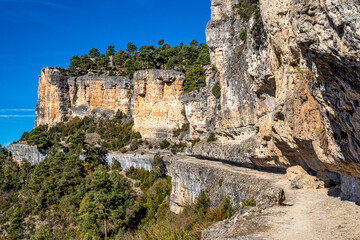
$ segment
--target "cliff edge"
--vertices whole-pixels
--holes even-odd
[[[252,167],[283,170],[294,165],[299,165],[331,184],[342,184],[343,198],[350,199],[360,202],[359,180],[360,176],[360,104],[360,4],[358,0],[340,1],[331,0],[323,1],[295,0],[255,1],[251,8],[246,5],[247,1],[211,0],[211,19],[206,28],[207,43],[210,49],[212,67],[206,68],[206,86],[186,94],[181,89],[185,76],[180,72],[161,70],[148,70],[136,72],[133,80],[122,77],[84,76],[75,78],[63,76],[58,68],[42,68],[39,84],[36,125],[45,124],[52,125],[73,116],[83,117],[95,113],[113,114],[118,111],[131,114],[134,121],[134,128],[146,139],[160,141],[166,138],[176,143],[195,141],[192,147],[185,148],[186,153],[212,159],[223,160]],[[174,130],[185,131],[180,134],[174,134]],[[208,141],[211,132],[215,137]]]

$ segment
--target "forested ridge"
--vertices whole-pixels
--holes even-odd
[[[166,167],[160,155],[155,154],[151,171],[132,168],[124,172],[116,160],[111,167],[104,160],[105,155],[109,150],[134,151],[141,145],[153,148],[147,141],[143,141],[140,134],[132,130],[133,121],[127,116],[119,112],[112,118],[104,117],[80,119],[76,117],[65,123],[60,123],[52,127],[42,125],[29,132],[25,132],[20,140],[47,150],[48,154],[45,160],[33,166],[24,158],[21,163],[15,162],[5,148],[0,147],[0,239],[189,239],[199,239],[203,229],[214,222],[231,216],[233,209],[229,198],[225,198],[222,204],[216,208],[211,208],[206,192],[202,192],[195,204],[187,206],[182,214],[176,215],[170,211],[171,178],[167,175]],[[168,145],[163,147],[172,148]]]
[[[148,45],[138,47],[129,41],[126,50],[120,49],[116,51],[113,45],[108,46],[106,52],[102,54],[97,48],[92,48],[88,53],[80,56],[76,55],[71,58],[69,68],[63,71],[63,75],[77,76],[84,75],[90,72],[98,75],[121,76],[132,78],[135,71],[149,69],[157,69],[174,70],[184,72],[186,77],[183,85],[185,93],[205,86],[205,72],[204,67],[210,64],[209,48],[203,43],[199,44],[196,40],[192,40],[189,45],[181,43],[177,46],[171,46],[163,40],[159,40],[158,46]]]

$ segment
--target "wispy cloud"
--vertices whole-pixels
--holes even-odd
[[[33,112],[36,110],[32,109],[0,109],[0,112]]]
[[[36,115],[0,115],[0,118],[31,118],[36,117]]]
[[[31,0],[0,0],[0,2],[10,3],[31,4],[36,4],[50,7],[55,8],[59,8],[67,10],[72,11],[72,9],[65,5],[60,4],[49,1],[45,1]]]

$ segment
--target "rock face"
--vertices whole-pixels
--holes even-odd
[[[128,114],[129,108],[129,102],[131,95],[130,84],[131,86],[131,81],[125,77],[113,76],[90,76],[86,75],[79,77],[72,77],[68,79],[71,107],[69,113],[70,116],[77,116],[82,117],[87,116],[93,113],[103,113],[112,114],[117,112],[118,110]]]
[[[79,77],[69,77],[61,75],[61,68],[51,67],[42,68],[39,78],[38,91],[38,100],[36,110],[37,116],[35,122],[35,127],[44,124],[53,125],[62,121],[64,117],[82,117],[100,113],[115,114],[118,110],[126,113],[129,111],[129,102],[131,95],[130,89],[131,81],[125,77],[113,76],[97,76],[87,75]]]
[[[323,1],[291,0],[259,1],[259,19],[256,18],[257,12],[248,21],[237,12],[238,1],[212,0],[212,16],[206,30],[208,44],[210,48],[211,60],[217,72],[208,82],[213,83],[220,80],[221,93],[219,101],[220,107],[215,109],[217,103],[212,100],[208,89],[207,97],[184,100],[187,119],[189,120],[193,136],[200,136],[207,132],[215,131],[218,137],[216,142],[197,144],[193,149],[194,154],[212,158],[223,159],[254,166],[283,169],[295,165],[302,165],[305,169],[317,171],[320,176],[329,176],[329,172],[360,178],[360,173],[359,92],[360,76],[360,3],[355,0],[341,2],[333,0]],[[243,31],[247,32],[247,38],[241,37]],[[194,117],[199,111],[202,117]]]
[[[171,211],[178,213],[182,211],[183,207],[187,204],[194,202],[202,190],[206,191],[209,197],[211,206],[218,206],[225,197],[229,196],[235,206],[240,204],[242,200],[249,200],[254,198],[258,207],[263,208],[271,206],[275,204],[281,204],[285,199],[284,191],[280,188],[272,186],[271,181],[263,176],[258,176],[256,171],[252,171],[245,168],[234,167],[218,162],[214,162],[192,158],[182,158],[173,158],[167,166],[169,173],[172,178],[172,192],[170,198],[170,203]]]
[[[51,125],[57,122],[61,122],[63,117],[67,111],[67,105],[70,101],[69,88],[67,81],[67,77],[63,76],[60,71],[60,68],[53,67],[48,67],[41,69],[41,75],[39,75],[38,92],[38,101],[36,107],[36,113],[35,126],[46,124]]]
[[[83,116],[98,112],[131,112],[134,120],[134,129],[147,139],[158,140],[172,137],[172,131],[189,122],[189,135],[181,140],[201,138],[189,152],[205,158],[220,159],[244,165],[283,170],[295,165],[301,165],[306,171],[313,170],[319,178],[342,183],[343,198],[358,199],[360,195],[359,185],[360,169],[360,2],[356,0],[341,1],[331,0],[318,1],[302,0],[259,0],[258,8],[253,9],[252,16],[244,16],[243,2],[236,0],[211,0],[211,20],[205,29],[213,67],[206,68],[206,87],[190,93],[182,94],[183,74],[175,71],[149,70],[136,72],[134,76],[134,93],[131,92],[130,80],[119,77],[102,77],[86,76],[75,78],[62,76],[59,68],[42,68],[39,84],[39,100],[37,106],[36,126],[43,124],[53,124],[62,120],[63,116]],[[217,140],[208,144],[206,140],[210,132],[216,133]],[[212,91],[218,82],[221,88],[220,96],[213,96]],[[187,199],[195,199],[191,193]],[[173,201],[180,204],[181,200]]]
[[[19,162],[20,164],[23,159],[27,159],[31,165],[33,165],[40,162],[44,160],[47,154],[47,151],[37,148],[39,147],[29,145],[25,143],[19,143],[17,144],[12,144],[7,147],[8,150],[14,161]]]
[[[105,156],[107,164],[113,165],[114,161],[118,161],[119,162],[122,169],[125,170],[129,169],[132,167],[139,169],[151,170],[152,162],[153,162],[154,154],[145,154],[133,153],[135,154],[129,153],[130,154],[124,153],[114,152],[110,152]]]
[[[294,166],[287,169],[285,177],[291,182],[291,186],[292,188],[301,189],[316,189],[324,187],[324,182],[320,181],[314,176],[309,175],[301,166]]]
[[[142,134],[142,137],[148,139],[159,139],[171,136],[173,130],[181,127],[185,122],[185,118],[182,112],[184,107],[183,106],[179,99],[182,92],[182,86],[185,76],[183,73],[174,71],[156,70],[137,71],[134,76],[134,94],[133,99],[132,114],[134,121],[134,129]]]

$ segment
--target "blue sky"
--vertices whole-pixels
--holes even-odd
[[[23,131],[31,131],[34,124],[34,111],[37,99],[37,87],[38,75],[42,67],[49,66],[55,66],[68,67],[71,56],[85,54],[93,47],[97,48],[104,53],[108,45],[115,45],[116,49],[125,49],[127,42],[133,42],[136,46],[147,45],[156,45],[159,39],[165,39],[165,42],[171,45],[175,45],[181,42],[188,43],[194,38],[201,42],[205,42],[205,28],[210,16],[210,0],[184,0],[180,1],[158,0],[67,0],[58,1],[52,0],[0,0],[0,78],[1,82],[0,107],[0,144],[4,145],[19,139]]]

